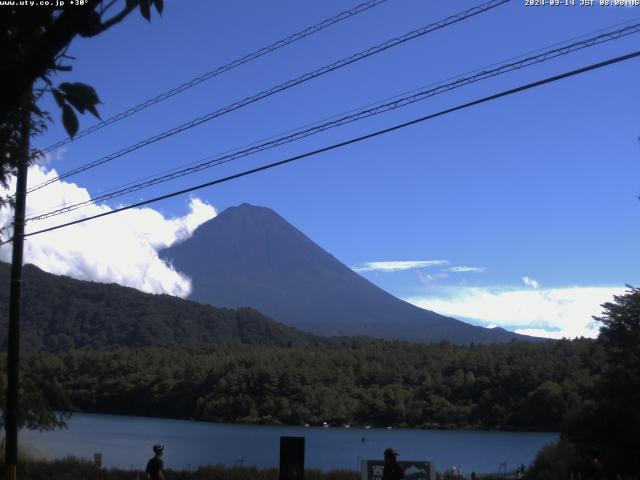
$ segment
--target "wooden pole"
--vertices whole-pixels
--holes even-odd
[[[17,480],[18,434],[19,378],[19,363],[21,296],[23,256],[27,177],[30,145],[29,141],[31,129],[31,87],[25,97],[22,105],[20,145],[15,202],[12,260],[11,269],[8,338],[7,373],[7,393],[5,419],[5,458],[8,476],[10,480]]]

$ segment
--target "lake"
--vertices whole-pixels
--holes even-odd
[[[540,448],[559,439],[558,433],[505,432],[359,428],[329,427],[330,428],[240,425],[139,417],[86,414],[74,414],[68,422],[69,429],[51,432],[20,431],[20,444],[33,454],[49,458],[59,458],[70,455],[91,458],[95,452],[103,453],[103,466],[137,469],[143,469],[152,454],[151,446],[156,443],[165,444],[165,464],[168,469],[194,469],[201,465],[214,464],[277,467],[279,463],[279,436],[305,436],[305,467],[325,470],[338,469],[359,470],[360,459],[382,459],[384,449],[391,446],[399,449],[399,460],[429,460],[435,462],[437,470],[442,471],[459,465],[466,474],[474,470],[479,473],[497,472],[504,462],[510,471],[521,464],[529,465]]]

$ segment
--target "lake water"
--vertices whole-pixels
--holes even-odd
[[[340,469],[359,470],[360,459],[381,459],[385,448],[392,446],[398,449],[401,460],[429,460],[435,462],[437,470],[442,471],[457,465],[467,474],[474,470],[479,473],[497,472],[504,462],[510,471],[521,464],[529,465],[540,448],[558,439],[558,433],[463,431],[401,429],[375,429],[332,427],[327,428],[238,425],[139,417],[84,414],[74,414],[68,422],[69,429],[51,432],[20,431],[20,444],[34,454],[50,458],[59,458],[70,455],[91,458],[95,452],[103,453],[103,466],[143,469],[152,453],[151,448],[154,443],[165,444],[165,464],[167,468],[182,469],[194,469],[201,465],[214,464],[277,467],[279,463],[279,436],[305,436],[305,467],[325,470]]]

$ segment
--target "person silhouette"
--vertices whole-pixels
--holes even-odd
[[[387,448],[384,453],[384,462],[383,475],[382,480],[404,480],[404,470],[401,465],[397,461],[397,457],[398,453],[395,448]]]
[[[157,444],[153,446],[154,456],[147,463],[145,471],[147,480],[165,480],[164,471],[164,464],[162,458],[164,447],[163,445]]]

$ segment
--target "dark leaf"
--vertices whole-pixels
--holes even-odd
[[[93,106],[87,106],[87,110],[93,115],[100,120],[101,120],[101,118],[96,108],[92,105]]]
[[[30,151],[30,163],[39,159],[45,159],[46,157],[46,153],[42,150],[37,148]]]
[[[75,83],[69,83],[65,82],[60,85],[59,88],[64,91],[67,95],[72,96],[76,96],[85,100],[86,103],[96,104],[101,102],[100,101],[97,94],[94,88],[89,85],[77,82]]]
[[[63,90],[66,95],[66,100],[82,114],[86,109],[93,113],[96,104],[101,103],[94,89],[88,85],[80,83],[64,83],[60,85],[60,89]]]
[[[77,133],[79,127],[79,123],[75,113],[71,107],[67,103],[63,107],[63,113],[62,118],[65,129],[71,138]]]
[[[140,0],[140,10],[142,15],[146,20],[150,22],[151,13],[150,10],[150,0]]]
[[[72,66],[66,65],[56,65],[54,68],[59,71],[72,71]]]
[[[153,0],[154,2],[154,4],[159,15],[162,15],[164,6],[164,0]]]
[[[65,103],[65,98],[64,94],[57,89],[52,90],[54,98],[57,103],[61,108],[64,107]]]
[[[80,19],[76,25],[79,34],[84,37],[89,37],[94,35],[99,29],[101,25],[101,17],[99,13],[94,10],[85,10],[83,16],[78,18]]]
[[[45,115],[43,111],[34,103],[32,104],[31,105],[31,112],[40,117],[42,117]]]

